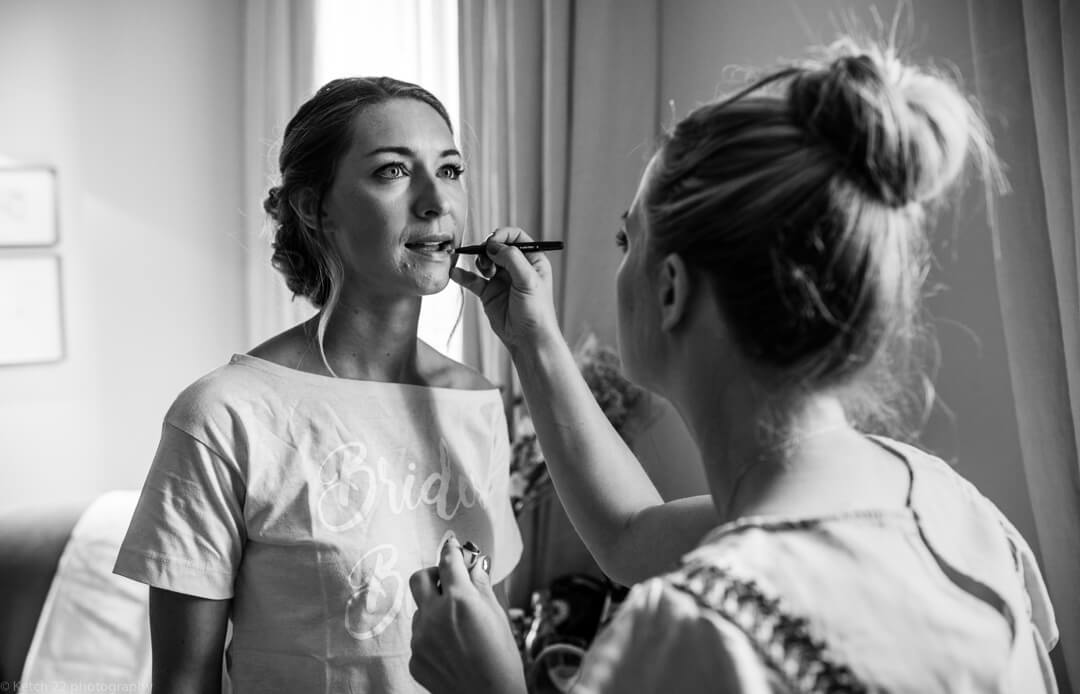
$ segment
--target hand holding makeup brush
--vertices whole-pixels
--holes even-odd
[[[480,298],[493,329],[512,354],[522,345],[534,345],[553,338],[562,341],[553,304],[551,264],[543,253],[525,253],[510,244],[533,242],[523,230],[512,227],[501,227],[491,234],[484,243],[488,252],[477,257],[476,266],[480,274],[458,267],[451,269],[450,277]]]

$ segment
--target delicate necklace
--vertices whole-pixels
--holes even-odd
[[[796,445],[832,432],[850,428],[850,424],[846,421],[816,428],[800,434],[786,436],[781,439],[766,446],[756,461],[748,463],[740,468],[733,479],[732,488],[725,507],[727,515],[731,516],[736,497],[747,474],[752,470],[765,463],[764,459],[768,453],[783,451],[791,451]],[[735,520],[734,516],[728,520]]]
[[[772,443],[765,447],[765,451],[788,451],[793,449],[797,445],[833,432],[851,428],[850,424],[845,420],[831,424],[814,428],[801,433],[787,435]]]

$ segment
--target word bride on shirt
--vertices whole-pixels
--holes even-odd
[[[493,480],[491,474],[479,487],[463,473],[461,466],[452,467],[446,444],[439,441],[439,468],[421,480],[417,475],[417,462],[407,461],[407,450],[401,447],[393,452],[389,461],[384,455],[374,460],[366,444],[357,441],[344,444],[331,451],[324,459],[319,468],[319,479],[323,488],[318,503],[318,519],[331,531],[342,532],[370,519],[380,500],[385,498],[390,512],[396,515],[419,508],[422,504],[432,507],[440,518],[451,521],[461,508],[471,508],[489,496]]]

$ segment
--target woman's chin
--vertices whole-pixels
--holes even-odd
[[[437,294],[443,291],[450,283],[449,272],[428,275],[419,279],[419,293],[423,296],[429,296]]]

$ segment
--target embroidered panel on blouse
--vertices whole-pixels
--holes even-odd
[[[767,666],[777,673],[792,691],[808,694],[860,694],[874,691],[856,677],[848,666],[831,658],[826,644],[811,635],[807,619],[786,612],[779,599],[766,595],[753,580],[738,578],[723,567],[700,562],[686,564],[679,572],[669,576],[672,586],[688,594],[701,606],[716,612],[744,632]]]

